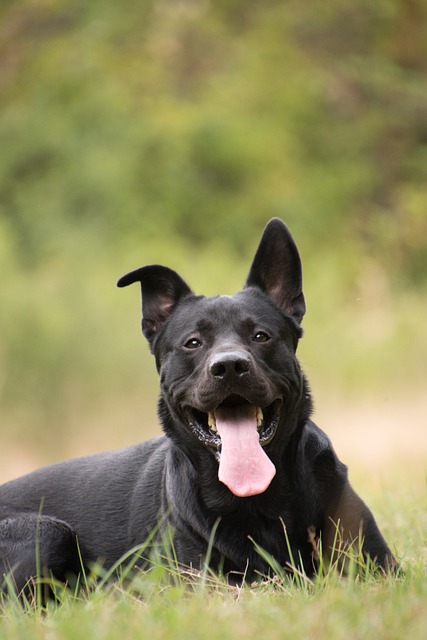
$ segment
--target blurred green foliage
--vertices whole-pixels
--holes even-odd
[[[65,437],[82,415],[132,399],[138,389],[153,405],[154,370],[138,340],[136,291],[119,294],[112,285],[123,272],[144,263],[162,262],[181,271],[195,288],[206,293],[231,292],[240,286],[263,226],[272,215],[279,215],[290,225],[303,255],[310,313],[303,356],[322,382],[330,372],[333,384],[360,389],[389,384],[398,371],[398,386],[407,375],[419,375],[426,367],[415,339],[420,314],[424,313],[427,278],[427,5],[421,0],[331,0],[327,4],[308,0],[127,0],[119,3],[112,0],[5,0],[0,6],[0,264],[2,279],[0,318],[0,384],[3,434],[24,433],[42,445]]]

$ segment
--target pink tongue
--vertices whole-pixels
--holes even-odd
[[[216,426],[222,442],[219,469],[219,480],[227,486],[234,495],[241,497],[246,497],[263,493],[270,484],[276,472],[275,467],[259,443],[259,435],[257,430],[256,409],[253,405],[234,407],[222,407],[215,411]]]

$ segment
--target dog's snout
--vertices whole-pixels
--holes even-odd
[[[224,380],[222,379],[237,377],[241,377],[249,373],[251,367],[249,358],[246,354],[239,352],[232,351],[230,352],[224,352],[215,354],[211,360],[209,366],[209,371],[214,378]]]

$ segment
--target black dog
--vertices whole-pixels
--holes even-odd
[[[384,571],[396,564],[371,514],[347,481],[347,469],[338,459],[326,435],[310,420],[311,404],[308,386],[295,355],[305,311],[300,258],[292,237],[281,220],[273,219],[266,227],[243,290],[232,296],[196,297],[177,273],[163,266],[146,266],[123,276],[117,284],[122,287],[138,281],[142,290],[142,329],[156,359],[161,389],[159,411],[165,436],[115,452],[105,453],[48,466],[0,487],[0,574],[11,573],[18,592],[39,569],[61,579],[98,560],[110,568],[122,555],[144,541],[156,530],[159,538],[166,527],[174,531],[174,549],[180,565],[198,567],[203,563],[212,534],[214,540],[209,564],[214,568],[248,575],[269,573],[269,568],[255,547],[260,546],[284,568],[293,563],[310,577],[316,572],[316,543],[321,539],[324,557],[330,559],[335,541],[343,548],[358,540],[366,554]]]

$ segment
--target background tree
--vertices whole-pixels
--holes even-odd
[[[140,392],[152,398],[154,374],[137,334],[137,303],[114,289],[115,279],[128,269],[153,260],[177,268],[200,291],[214,293],[239,289],[262,227],[271,215],[280,215],[290,226],[303,253],[309,304],[303,361],[321,385],[339,384],[344,391],[400,387],[410,378],[425,382],[425,363],[419,345],[427,336],[418,319],[424,317],[427,276],[427,9],[422,0],[391,0],[342,2],[226,0],[137,0],[115,1],[11,0],[0,6],[0,266],[3,277],[0,311],[0,382],[3,432],[12,439],[23,433],[46,448],[54,435],[66,445],[70,431],[84,433],[87,419],[106,421],[111,429],[140,410]],[[137,430],[139,421],[134,417],[129,428]]]

